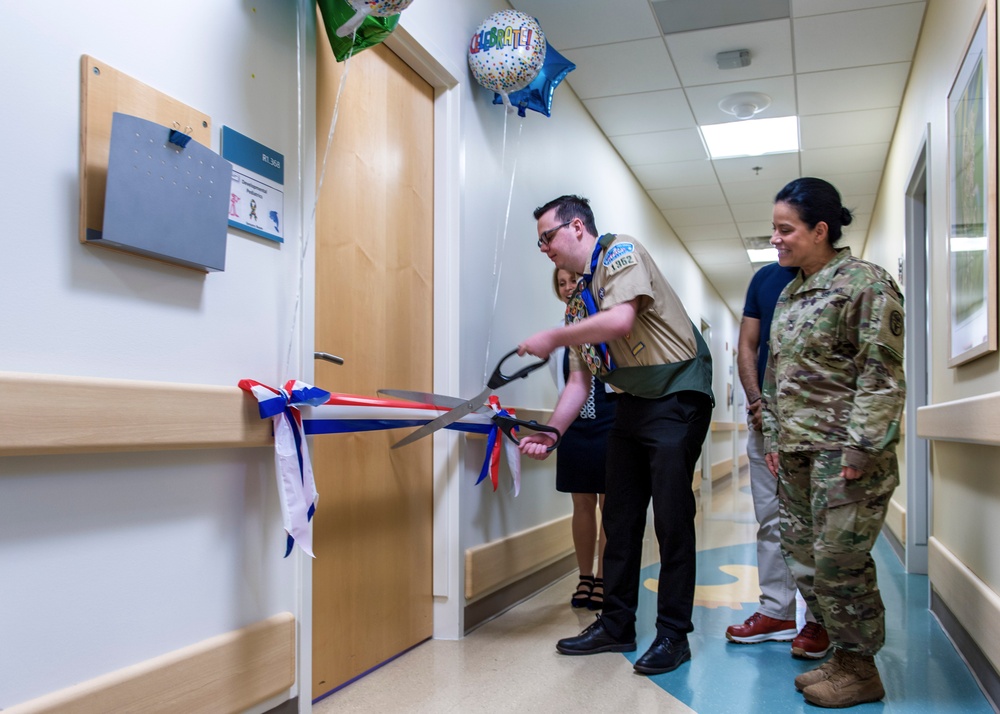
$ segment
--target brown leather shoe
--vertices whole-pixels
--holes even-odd
[[[790,641],[796,636],[797,631],[795,620],[780,620],[758,613],[751,615],[742,625],[732,625],[727,628],[726,633],[727,640],[741,644],[754,644],[767,641]]]
[[[803,628],[792,641],[791,648],[791,655],[796,658],[819,659],[825,656],[831,647],[829,637],[824,627],[814,622],[806,622]]]

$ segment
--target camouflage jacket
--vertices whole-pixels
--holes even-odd
[[[836,450],[843,451],[843,464],[865,471],[875,454],[893,448],[899,439],[899,424],[905,397],[903,362],[903,297],[890,275],[878,266],[853,257],[845,247],[819,271],[806,278],[801,273],[787,285],[778,300],[771,328],[770,355],[763,393],[763,415],[766,452]]]

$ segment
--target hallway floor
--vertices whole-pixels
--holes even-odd
[[[314,705],[315,714],[338,712],[422,712],[447,713],[631,711],[637,712],[760,713],[823,711],[806,703],[791,683],[797,674],[817,664],[791,658],[789,643],[737,645],[725,641],[725,627],[742,621],[756,610],[758,592],[754,542],[756,529],[746,472],[735,494],[727,482],[702,492],[698,521],[699,553],[694,632],[690,637],[693,659],[674,672],[650,677],[634,674],[631,663],[653,642],[657,567],[652,532],[648,531],[644,549],[643,588],[638,616],[637,653],[568,657],[557,654],[553,646],[558,639],[574,635],[593,621],[593,612],[573,610],[568,603],[577,580],[574,573],[479,628],[460,641],[430,640]],[[882,702],[855,707],[849,711],[917,714],[949,712],[968,714],[994,711],[928,608],[927,576],[907,575],[883,536],[875,549],[880,586],[887,609],[887,644],[876,658],[887,694]]]

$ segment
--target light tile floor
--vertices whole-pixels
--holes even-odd
[[[653,534],[648,531],[644,549],[644,588],[638,615],[639,632],[637,653],[568,657],[555,653],[554,641],[577,633],[593,621],[593,613],[570,609],[568,602],[577,580],[569,576],[457,641],[430,640],[314,705],[315,714],[338,712],[406,712],[463,713],[612,711],[717,714],[726,712],[767,714],[822,711],[806,703],[791,683],[797,673],[816,665],[791,658],[788,643],[733,645],[724,639],[725,626],[745,619],[756,610],[757,588],[754,542],[756,527],[745,473],[736,490],[727,485],[703,490],[698,521],[699,553],[694,632],[690,637],[694,659],[674,672],[649,678],[633,673],[632,663],[651,643],[654,633],[656,579],[658,571]],[[973,713],[994,711],[928,609],[927,577],[905,574],[887,543],[881,538],[875,550],[880,585],[887,608],[887,643],[877,659],[887,693],[885,701],[856,707],[850,711],[918,714],[945,712]]]

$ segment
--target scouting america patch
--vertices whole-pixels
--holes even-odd
[[[636,247],[631,243],[619,243],[611,248],[607,253],[603,261],[603,266],[605,267],[608,274],[613,274],[624,268],[637,264],[637,260],[634,252]]]

